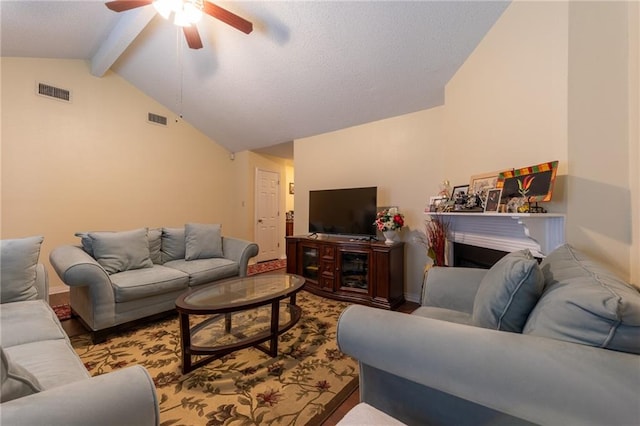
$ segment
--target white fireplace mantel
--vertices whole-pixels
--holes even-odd
[[[522,214],[500,213],[454,213],[445,213],[425,212],[429,216],[439,216],[449,223],[449,239],[454,242],[508,252],[528,248],[535,257],[543,257],[557,247],[565,243],[565,215],[548,213],[542,214],[526,213]]]

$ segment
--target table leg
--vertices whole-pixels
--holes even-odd
[[[180,331],[181,335],[182,357],[182,373],[185,374],[192,370],[190,350],[190,333],[189,318],[188,314],[180,313]]]
[[[273,301],[271,307],[272,311],[271,320],[270,330],[271,334],[270,351],[270,356],[275,357],[277,356],[278,337],[279,319],[279,315],[280,301]]]
[[[225,313],[225,331],[226,333],[230,333],[231,329],[231,313]]]

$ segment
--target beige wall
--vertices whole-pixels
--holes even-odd
[[[630,271],[631,281],[640,287],[640,195],[640,148],[640,2],[629,2],[629,29],[628,33],[629,69],[628,75],[629,79],[629,142],[630,150],[629,161],[631,197],[632,239],[632,247],[630,259]]]
[[[124,230],[140,227],[181,226],[187,222],[223,223],[223,233],[250,239],[252,235],[235,220],[238,195],[235,187],[236,163],[231,160],[227,151],[183,121],[175,122],[174,115],[115,74],[109,72],[103,79],[90,76],[87,63],[76,60],[61,60],[2,58],[2,136],[1,141],[2,163],[1,238],[14,238],[42,234],[45,238],[40,258],[49,268],[53,293],[65,288],[47,262],[50,250],[58,245],[77,242],[74,232],[90,230]],[[36,80],[71,90],[73,98],[70,104],[37,96],[34,89]],[[170,117],[167,128],[146,123],[148,111]]]
[[[569,242],[614,267],[625,279],[630,277],[632,235],[630,169],[639,167],[629,162],[631,150],[629,135],[629,102],[631,95],[629,83],[628,15],[629,5],[623,2],[571,2],[569,6],[569,39],[568,136],[569,162],[567,238]]]
[[[637,59],[638,40],[631,40],[638,25],[636,5],[622,3],[612,6],[588,3],[575,9],[566,2],[533,2],[517,1],[512,3],[447,85],[443,107],[300,140],[295,143],[296,200],[296,233],[307,233],[308,189],[369,185],[379,185],[379,205],[398,204],[408,217],[410,230],[422,228],[424,201],[437,192],[439,182],[446,178],[454,185],[466,184],[470,175],[554,160],[560,160],[559,175],[553,201],[547,205],[550,211],[567,213],[567,241],[614,266],[622,277],[638,276],[638,215],[631,219],[630,206],[638,206],[639,168],[638,135],[624,130],[629,126],[637,130],[637,94],[638,76],[628,75],[633,48]],[[417,256],[420,247],[406,232],[402,239],[408,243],[406,297],[413,301],[420,290],[420,277],[426,257]],[[593,60],[589,68],[577,68],[581,61]],[[631,237],[632,223],[635,228],[635,239]],[[608,83],[612,85],[612,93],[607,92]]]
[[[443,179],[444,171],[441,162],[444,150],[442,129],[443,108],[429,110],[387,119],[330,133],[294,141],[296,186],[294,234],[304,234],[308,232],[308,202],[309,190],[374,186],[378,186],[378,206],[397,205],[405,216],[407,227],[401,233],[402,240],[408,242],[405,253],[405,293],[410,300],[419,301],[423,269],[427,259],[425,248],[413,241],[415,232],[424,229],[424,209],[430,196],[438,192],[438,183]]]

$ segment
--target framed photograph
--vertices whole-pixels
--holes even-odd
[[[431,196],[429,200],[429,210],[430,212],[434,212],[438,211],[438,207],[449,198],[442,196]]]
[[[294,184],[295,183],[291,182],[289,184],[289,194],[294,194]]]
[[[455,199],[460,196],[463,195],[467,195],[469,190],[470,185],[461,185],[459,186],[455,186],[453,189],[452,194],[452,198]]]
[[[502,172],[499,176],[495,187],[502,189],[502,197],[507,200],[511,198],[521,197],[530,202],[543,202],[551,200],[554,185],[558,166],[558,161],[551,161],[553,162],[544,163],[533,166]]]
[[[473,194],[482,195],[490,189],[496,188],[498,179],[501,172],[497,171],[495,172],[485,173],[471,176],[468,190],[469,194]]]
[[[499,212],[500,202],[501,198],[502,188],[496,188],[487,190],[487,198],[485,206],[485,212]]]

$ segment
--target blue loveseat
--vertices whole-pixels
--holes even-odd
[[[153,380],[143,366],[133,366],[92,378],[73,348],[56,315],[48,303],[48,278],[43,264],[37,264],[42,236],[1,241],[0,286],[1,303],[0,308],[1,345],[0,351],[2,379],[0,422],[3,426],[16,425],[150,425],[159,425],[159,409]]]
[[[359,360],[361,403],[348,413],[340,425],[369,423],[387,420],[411,424],[431,424],[480,425],[484,424],[617,425],[640,425],[640,291],[616,277],[610,270],[565,244],[551,253],[539,265],[526,251],[510,253],[489,270],[465,268],[432,268],[424,283],[422,306],[411,315],[357,306],[348,307],[339,318],[337,339],[341,350]]]
[[[128,231],[114,232],[83,232],[76,234],[81,240],[82,245],[67,245],[56,247],[50,254],[51,265],[64,283],[70,287],[70,304],[73,311],[92,332],[94,342],[102,341],[112,331],[119,326],[144,318],[154,317],[174,310],[177,297],[189,288],[233,277],[247,275],[248,260],[258,254],[258,245],[248,241],[221,235],[221,226],[217,224],[187,224],[183,227],[155,229],[142,228]]]

